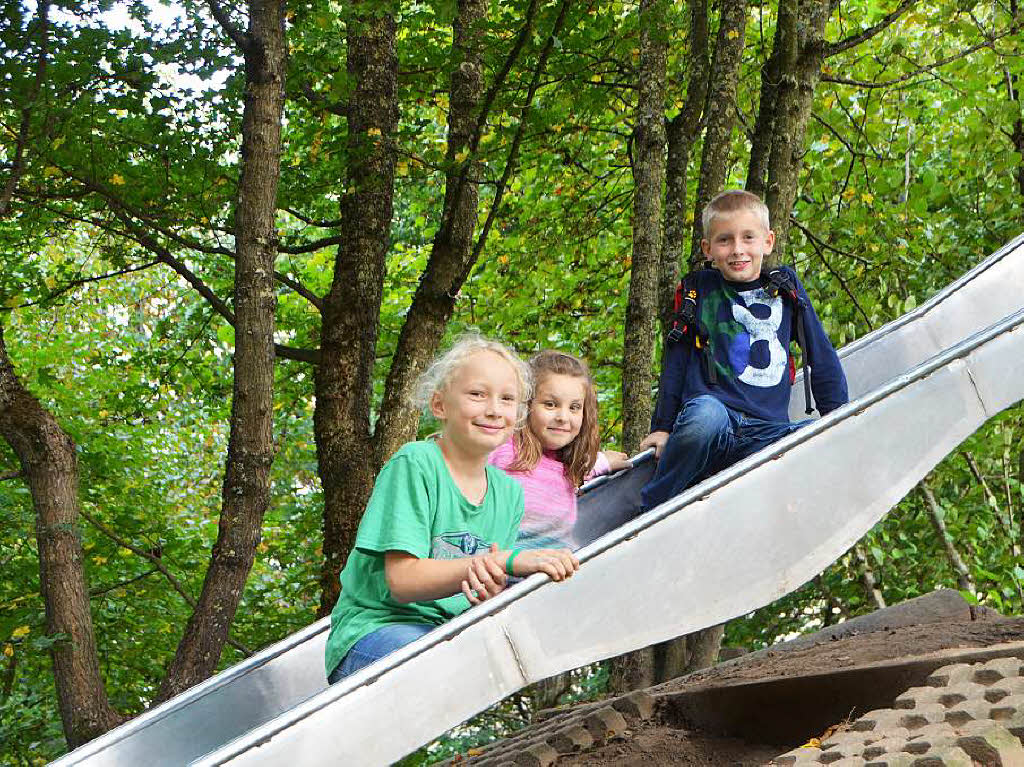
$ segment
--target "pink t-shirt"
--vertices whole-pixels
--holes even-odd
[[[572,532],[577,516],[577,502],[575,490],[564,471],[564,466],[554,453],[545,451],[534,469],[528,472],[508,471],[508,467],[515,461],[514,443],[510,440],[495,450],[489,457],[489,463],[505,471],[520,483],[524,490],[525,502],[525,511],[519,530],[517,545],[524,548],[575,548],[572,537]],[[598,452],[594,467],[587,478],[607,473],[611,466],[603,453]]]

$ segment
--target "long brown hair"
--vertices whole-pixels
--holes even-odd
[[[583,379],[585,392],[582,422],[580,432],[572,441],[557,452],[557,458],[563,464],[565,475],[574,487],[580,486],[594,466],[599,446],[597,400],[594,382],[586,363],[575,356],[552,350],[539,351],[529,362],[534,380],[534,393],[548,375],[557,374]],[[530,472],[536,467],[543,453],[541,441],[530,431],[528,418],[514,433],[515,460],[509,467],[509,471]]]

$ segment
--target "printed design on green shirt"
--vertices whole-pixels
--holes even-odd
[[[487,542],[470,532],[453,532],[434,536],[431,542],[431,558],[445,560],[456,559],[474,556],[478,553],[486,553],[489,547]]]
[[[771,297],[763,287],[747,291],[737,291],[726,288],[710,291],[702,300],[701,319],[709,334],[713,360],[719,376],[728,380],[738,380],[748,385],[769,389],[781,382],[786,370],[788,354],[777,338],[783,315],[783,302],[781,296]],[[751,365],[752,351],[755,343],[766,342],[767,362],[761,366]]]

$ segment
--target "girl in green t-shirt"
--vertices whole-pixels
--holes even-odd
[[[529,399],[529,369],[503,344],[468,335],[434,363],[421,380],[420,400],[443,425],[437,440],[407,443],[381,469],[341,578],[342,593],[334,609],[325,660],[329,682],[335,682],[417,638],[467,609],[502,592],[508,575],[523,576],[542,571],[558,582],[572,575],[580,564],[568,549],[512,549],[523,512],[523,493],[517,482],[486,462],[490,453],[509,438]]]

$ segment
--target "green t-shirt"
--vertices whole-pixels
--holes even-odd
[[[468,502],[451,477],[438,444],[431,442],[410,442],[397,451],[380,472],[358,530],[355,545],[340,576],[341,595],[332,612],[331,630],[326,645],[325,669],[329,675],[358,640],[384,625],[400,623],[442,624],[470,607],[467,599],[460,593],[446,598],[405,604],[392,600],[386,579],[384,553],[390,550],[405,551],[419,558],[454,559],[485,553],[493,541],[503,549],[513,545],[524,510],[523,490],[515,480],[491,465],[486,466],[487,492],[480,506]]]

